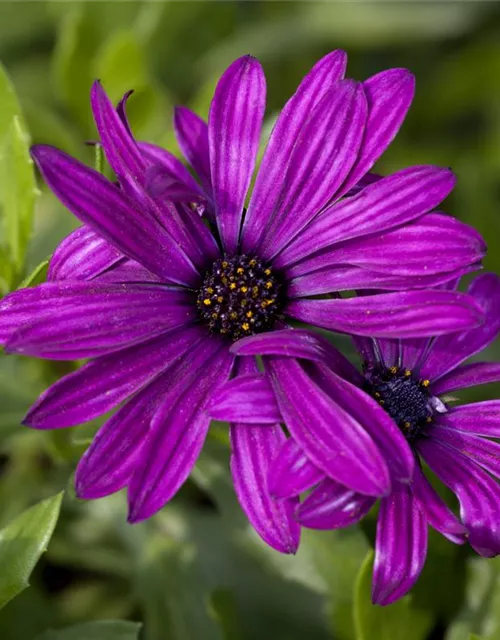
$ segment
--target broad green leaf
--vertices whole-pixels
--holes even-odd
[[[4,138],[10,130],[14,118],[21,115],[21,108],[12,83],[4,67],[0,63],[0,144],[2,143]]]
[[[486,638],[481,637],[475,634],[470,634],[469,636],[469,640],[486,640]]]
[[[15,268],[18,272],[22,269],[32,229],[35,203],[37,192],[33,162],[29,153],[29,139],[24,129],[19,116],[14,116],[10,129],[3,138],[3,143],[0,149],[0,191],[6,242]]]
[[[32,271],[20,284],[18,288],[19,289],[35,286],[45,281],[46,279],[49,262],[48,258],[42,262],[35,267]]]
[[[138,640],[142,624],[125,621],[106,621],[102,621],[85,623],[66,628],[54,630],[50,630],[37,637],[36,640]]]
[[[19,593],[29,586],[29,577],[41,555],[46,549],[58,519],[63,493],[60,493],[41,502],[24,512],[0,531],[0,608]]]
[[[234,595],[229,589],[218,588],[211,594],[210,601],[210,611],[215,619],[219,624],[222,630],[225,640],[241,640],[243,636],[240,619]]]
[[[433,622],[433,617],[431,613],[423,609],[417,609],[414,605],[411,596],[406,596],[394,604],[384,607],[372,605],[371,598],[372,569],[374,554],[371,550],[366,557],[360,570],[355,588],[354,612],[357,640],[395,640],[401,638],[408,640],[425,640]]]

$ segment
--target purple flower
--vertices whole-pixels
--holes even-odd
[[[9,352],[60,360],[85,358],[91,361],[47,390],[28,413],[25,423],[36,428],[58,428],[79,424],[120,407],[103,426],[77,468],[76,485],[79,497],[97,498],[127,487],[131,522],[150,517],[172,497],[187,478],[204,443],[209,425],[207,406],[232,372],[253,376],[257,371],[254,358],[235,358],[229,346],[241,337],[285,327],[291,318],[342,332],[375,337],[418,337],[470,328],[482,322],[482,312],[471,297],[453,292],[425,290],[477,267],[486,249],[480,236],[471,228],[440,213],[430,213],[450,192],[455,182],[451,171],[429,166],[413,167],[375,181],[366,175],[394,137],[412,101],[414,82],[407,70],[392,69],[361,83],[343,79],[347,56],[337,51],[322,59],[306,77],[282,111],[271,136],[248,206],[245,202],[254,169],[265,106],[265,79],[259,62],[248,56],[235,61],[222,76],[213,97],[208,125],[186,108],[175,111],[175,128],[182,151],[199,177],[199,184],[176,158],[159,147],[134,140],[125,116],[126,95],[115,110],[98,82],[92,87],[91,102],[100,140],[119,185],[50,146],[36,146],[31,152],[47,184],[66,207],[85,224],[62,242],[51,259],[48,284],[12,293],[0,305],[0,338]],[[277,502],[267,492],[267,476],[272,459],[286,439],[278,424],[264,428],[234,420],[231,427],[232,469],[237,495],[254,528],[272,547],[290,553],[298,546],[298,526],[293,517],[296,498]],[[353,488],[377,496],[388,491],[385,463],[368,436],[350,444],[344,463],[354,462],[365,471],[363,482],[355,482]],[[375,294],[343,299],[338,292],[352,289],[374,290]],[[325,292],[336,294],[329,299],[309,299]]]
[[[344,465],[345,431],[353,441],[368,431],[385,458],[393,489],[380,500],[373,584],[373,602],[386,605],[406,594],[416,581],[426,560],[428,524],[457,545],[468,541],[476,552],[488,558],[500,553],[500,484],[500,444],[494,440],[500,438],[500,399],[456,406],[455,392],[471,386],[500,381],[500,363],[486,362],[461,363],[487,346],[500,334],[500,278],[492,273],[477,276],[468,290],[487,315],[485,324],[479,328],[426,340],[354,339],[364,362],[362,374],[321,338],[306,331],[288,330],[244,339],[232,347],[238,355],[262,354],[268,375],[246,376],[227,383],[219,392],[219,400],[213,404],[212,414],[217,417],[222,407],[231,408],[240,420],[284,421],[291,435],[273,462],[268,480],[270,493],[284,500],[314,488],[295,512],[302,526],[320,529],[335,529],[356,523],[375,505],[376,497],[352,490],[353,482],[343,483],[338,469]],[[422,460],[457,497],[460,504],[460,521],[447,507],[423,473]],[[409,456],[415,460],[412,478],[404,477]],[[324,417],[324,421],[306,419],[319,413]],[[246,392],[251,389],[252,397],[246,402]],[[300,361],[279,354],[302,357]],[[351,465],[351,473],[362,472]],[[259,389],[259,402],[253,402]]]

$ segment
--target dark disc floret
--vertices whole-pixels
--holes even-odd
[[[416,379],[410,370],[394,366],[389,368],[381,367],[370,371],[366,377],[366,389],[372,395],[394,420],[408,440],[413,441],[420,433],[423,427],[433,421],[433,399],[429,391],[429,380]]]
[[[258,258],[241,255],[232,257],[224,257],[214,262],[211,270],[206,273],[197,297],[197,307],[202,320],[212,332],[222,334],[235,341],[243,337],[262,332],[271,329],[280,315],[283,304],[283,283],[270,266],[263,263]]]

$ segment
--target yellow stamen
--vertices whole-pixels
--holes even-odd
[[[265,284],[265,286],[267,289],[271,289],[273,285],[272,281],[267,281]]]
[[[398,367],[394,366],[392,366],[391,368],[390,366],[389,372],[392,374],[396,374],[398,371]]]
[[[223,302],[224,298],[222,296],[218,296],[217,299],[218,302],[221,303]]]
[[[252,311],[248,311],[246,314],[247,319],[248,318],[251,318],[253,315]]]
[[[428,387],[430,384],[430,380],[426,379],[421,382],[421,383],[423,387]]]
[[[237,270],[237,274],[241,274],[240,275],[244,273],[244,269],[242,267],[238,267]]]
[[[250,325],[246,322],[242,324],[242,326],[243,330],[248,331],[250,329]]]
[[[404,372],[405,377],[410,377],[411,375],[411,370],[407,369]]]
[[[206,306],[210,306],[212,303],[210,299],[207,298],[203,300],[203,302]]]
[[[241,292],[246,293],[248,291],[248,287],[246,286],[242,286],[240,289]]]
[[[234,282],[230,284],[229,287],[232,290],[236,289],[236,285]]]

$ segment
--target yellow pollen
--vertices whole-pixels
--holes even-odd
[[[214,319],[217,319],[218,317],[218,313],[214,313],[210,316]]]
[[[222,263],[222,267],[225,268],[229,267],[228,266],[228,262],[224,261]]]
[[[232,291],[233,290],[236,288],[236,284],[234,282],[230,284],[229,287]]]
[[[375,396],[376,398],[380,398],[381,397],[379,392],[375,392]]]
[[[244,269],[242,267],[238,267],[237,270],[237,274],[241,274],[240,275],[244,273]]]
[[[398,367],[394,366],[391,366],[389,370],[391,374],[396,374],[398,371]]]
[[[252,259],[251,261],[250,259],[249,265],[252,267],[256,266],[257,262],[256,260]]]
[[[233,320],[237,318],[237,314],[236,312],[232,312],[230,315],[231,319],[233,319]]]
[[[270,268],[264,270],[264,274],[267,276],[271,275],[272,272]]]
[[[405,427],[403,428],[409,429],[411,425],[411,423],[406,421],[407,422],[404,422],[403,426]]]
[[[271,281],[267,281],[265,284],[265,286],[267,289],[271,289],[273,285],[273,284]]]
[[[207,293],[212,294],[214,293],[214,289],[210,287],[207,288]]]
[[[433,422],[432,421],[432,417],[430,416],[429,416],[426,418],[426,422],[429,423]]]
[[[379,404],[382,405],[386,404],[385,403],[385,401],[383,400],[379,400]]]
[[[240,289],[241,292],[246,293],[248,291],[248,287],[246,286],[242,286]]]
[[[250,325],[246,322],[242,324],[242,326],[243,330],[248,331],[250,329]]]
[[[248,311],[246,314],[247,319],[248,318],[251,318],[253,315],[252,311]]]
[[[243,307],[247,306],[247,300],[242,300],[240,303],[241,306]]]
[[[428,387],[430,384],[430,380],[426,379],[424,380],[423,380],[421,384],[422,384],[423,387]]]
[[[218,302],[221,303],[223,302],[224,298],[222,296],[218,296],[217,299]]]
[[[266,302],[268,306],[273,304],[274,302],[274,300],[270,299],[266,299],[265,302]]]
[[[225,277],[222,278],[222,283],[225,285],[223,286],[227,286],[228,282],[228,279]]]
[[[410,377],[411,375],[411,370],[407,369],[404,372],[405,377]]]
[[[207,298],[203,300],[203,304],[207,306],[210,306],[212,304],[210,299]]]

